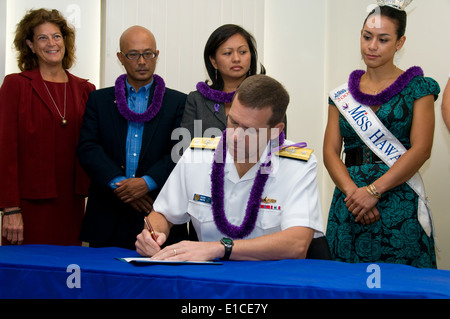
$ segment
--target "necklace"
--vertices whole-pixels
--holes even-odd
[[[196,87],[199,93],[206,98],[212,101],[217,102],[219,102],[214,105],[215,111],[217,113],[218,113],[220,108],[220,104],[218,103],[231,103],[233,99],[235,92],[235,91],[230,93],[222,92],[224,91],[215,90],[210,87],[204,82],[199,82]]]
[[[127,74],[122,74],[124,75],[119,76],[115,84],[115,89],[116,103],[120,114],[129,121],[136,123],[143,123],[147,122],[151,120],[158,114],[161,109],[166,87],[163,79],[155,74],[153,75],[155,88],[152,104],[150,105],[144,113],[137,113],[131,110],[128,105],[126,95],[126,84]]]
[[[418,76],[424,76],[423,70],[419,67],[415,66],[410,68],[397,78],[397,80],[390,86],[378,94],[374,95],[363,93],[360,89],[360,85],[361,77],[365,74],[365,70],[356,70],[351,73],[348,84],[349,86],[349,90],[354,99],[358,102],[365,105],[372,106],[382,105],[387,102],[391,100],[394,96],[398,94],[409,84],[411,80]]]
[[[386,86],[386,85],[392,77],[389,77],[391,78],[387,78],[384,82],[383,80],[382,86],[378,87],[380,88],[376,90],[374,90],[371,88],[367,86],[364,86],[374,93],[374,95],[376,95],[383,90]],[[367,79],[367,76],[366,77]]]
[[[241,239],[249,236],[255,227],[263,192],[269,176],[267,170],[271,165],[270,157],[271,153],[268,155],[268,159],[260,166],[253,185],[247,205],[244,219],[241,226],[236,226],[230,223],[225,215],[224,202],[224,185],[226,153],[227,152],[226,141],[226,130],[224,130],[222,137],[217,147],[214,157],[211,176],[211,193],[213,217],[216,225],[220,232],[234,239]],[[284,145],[284,134],[280,134],[280,145]]]
[[[64,128],[67,124],[66,115],[66,92],[67,82],[64,82],[64,112],[62,115],[52,95],[45,82],[44,80],[44,86],[45,86],[48,93],[58,113],[62,119],[62,122],[61,124]]]

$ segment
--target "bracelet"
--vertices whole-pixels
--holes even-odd
[[[3,212],[2,215],[4,216],[8,216],[18,214],[22,212],[22,210],[20,209],[16,209],[18,210],[14,210],[7,212]]]
[[[372,184],[371,184],[367,186],[366,185],[366,189],[369,194],[373,197],[377,199],[379,199],[381,198],[381,194],[377,191],[376,187]]]

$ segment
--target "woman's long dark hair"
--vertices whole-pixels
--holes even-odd
[[[217,50],[220,46],[235,34],[240,34],[246,39],[251,53],[251,64],[248,76],[257,74],[258,60],[257,47],[255,39],[251,34],[241,27],[233,24],[227,24],[220,27],[213,32],[206,43],[204,53],[204,60],[207,71],[212,83],[210,86],[213,89],[222,91],[224,87],[224,81],[219,71],[216,79],[216,70],[210,61],[210,57],[215,58]],[[262,64],[261,67],[261,74],[265,74],[267,72]]]

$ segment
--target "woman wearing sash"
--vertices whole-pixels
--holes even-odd
[[[405,43],[406,15],[404,8],[412,1],[379,1],[380,6],[370,13],[364,24],[361,34],[361,53],[368,70],[356,70],[349,77],[348,90],[357,106],[343,105],[342,110],[354,108],[352,118],[345,117],[343,111],[336,106],[338,99],[330,101],[328,122],[324,140],[324,163],[336,186],[328,219],[327,236],[333,257],[336,261],[371,263],[381,262],[406,264],[422,268],[436,268],[436,261],[433,237],[430,230],[425,231],[418,219],[419,197],[408,183],[430,157],[432,147],[435,121],[434,104],[440,91],[438,84],[433,79],[424,77],[421,69],[415,66],[403,72],[394,65],[394,55]],[[405,152],[391,167],[373,152],[370,144],[362,138],[364,131],[377,124],[369,121],[366,113],[355,111],[368,107],[385,128],[404,146]],[[384,134],[373,134],[369,140],[386,153],[395,153],[379,140]],[[339,159],[344,141],[345,164]],[[353,118],[356,123],[350,124]]]
[[[241,83],[249,76],[257,74],[258,58],[255,39],[251,34],[241,27],[233,24],[228,24],[220,27],[212,33],[207,42],[204,51],[204,60],[207,71],[212,83],[208,84],[209,81],[197,83],[197,91],[191,92],[188,96],[182,121],[181,126],[189,130],[190,134],[190,138],[201,137],[221,136],[222,132],[226,127],[227,119],[226,119],[235,92]],[[261,65],[261,73],[265,75],[265,69]],[[207,132],[205,136],[205,130],[212,129]],[[196,123],[193,121],[201,121]]]

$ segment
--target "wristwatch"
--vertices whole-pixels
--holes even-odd
[[[221,259],[224,260],[229,260],[232,250],[232,248],[234,244],[233,240],[229,238],[225,238],[225,237],[220,240],[221,244],[224,245],[225,249],[225,253],[223,258]]]

